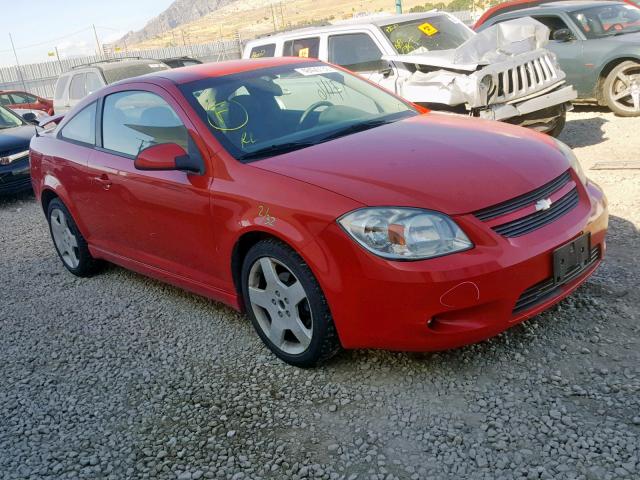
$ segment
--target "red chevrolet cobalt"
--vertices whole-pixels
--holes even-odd
[[[502,123],[429,113],[344,70],[315,60],[280,58],[194,66],[126,80],[93,93],[69,113],[55,130],[41,134],[30,143],[33,187],[48,219],[53,242],[66,268],[77,276],[91,275],[103,259],[225,303],[248,314],[263,342],[282,360],[301,367],[315,366],[342,348],[379,348],[399,350],[437,350],[451,348],[488,338],[544,310],[572,292],[592,274],[604,255],[608,215],[603,192],[585,177],[571,149],[549,137]]]

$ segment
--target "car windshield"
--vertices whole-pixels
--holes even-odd
[[[139,62],[126,63],[124,61],[122,65],[108,67],[103,69],[104,77],[108,84],[114,83],[121,80],[147,74],[169,69],[167,65],[159,61],[150,61],[149,63]]]
[[[200,80],[180,86],[181,91],[213,133],[230,153],[240,161],[250,161],[276,155],[311,146],[418,114],[413,106],[375,86],[351,74],[322,63],[306,62]]]
[[[0,129],[4,129],[18,127],[23,125],[24,123],[18,116],[9,111],[5,107],[0,106]]]
[[[620,35],[640,31],[640,9],[629,5],[613,3],[610,5],[603,5],[574,11],[569,14],[588,39],[600,38],[608,36]]]
[[[417,54],[431,51],[456,49],[475,34],[459,21],[446,15],[432,15],[427,17],[404,22],[387,24],[380,27],[399,54]]]

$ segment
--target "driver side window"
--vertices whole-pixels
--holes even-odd
[[[548,16],[533,16],[533,18],[548,27],[550,30],[549,40],[554,40],[554,33],[559,30],[566,29],[570,30],[569,26],[568,26],[564,20],[557,16],[550,15]]]
[[[188,131],[173,109],[158,95],[143,91],[126,91],[112,94],[105,97],[103,110],[102,131],[104,148],[113,152],[134,157],[142,150],[152,145],[170,143],[176,143],[188,151]]]

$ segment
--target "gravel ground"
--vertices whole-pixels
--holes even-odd
[[[80,280],[65,272],[53,249],[41,210],[29,196],[0,201],[0,269],[3,273],[0,319],[0,477],[8,479],[146,478],[171,479],[227,478],[418,479],[453,478],[640,479],[640,366],[639,281],[640,170],[587,172],[608,191],[612,215],[608,259],[587,284],[561,305],[488,342],[450,352],[418,355],[372,351],[346,352],[323,368],[306,372],[283,364],[268,353],[243,317],[223,306],[112,266],[94,279]],[[637,159],[640,148],[640,119],[622,119],[598,110],[582,108],[571,114],[564,137],[588,169],[595,161]]]

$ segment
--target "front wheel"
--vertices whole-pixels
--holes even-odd
[[[640,116],[640,63],[633,61],[625,61],[616,66],[608,75],[602,85],[602,96],[606,104],[617,116],[630,117]]]
[[[329,307],[320,287],[309,267],[298,254],[282,243],[276,240],[263,240],[252,247],[243,262],[242,277],[242,292],[245,308],[258,335],[274,354],[287,363],[304,368],[314,367],[335,355],[340,349],[340,345]]]

